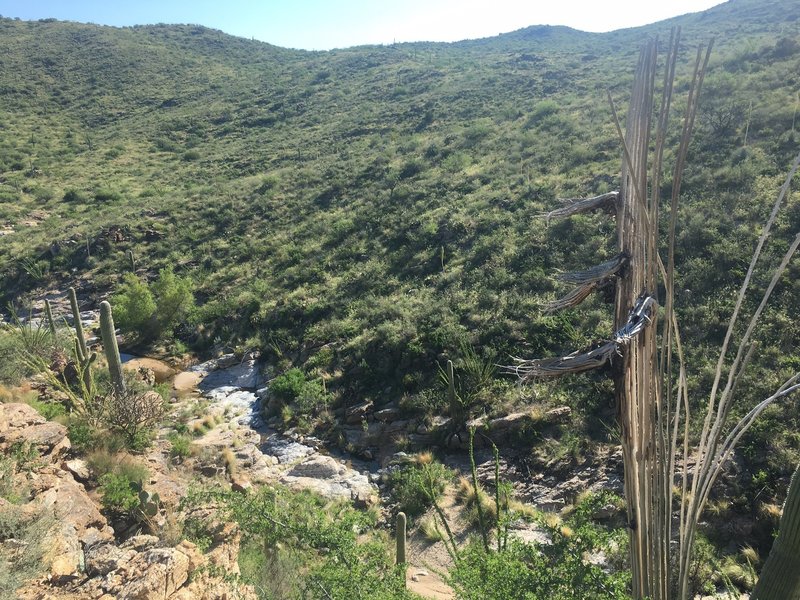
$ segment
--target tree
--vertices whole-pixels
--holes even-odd
[[[143,337],[147,337],[152,328],[152,318],[157,308],[155,299],[148,285],[132,273],[126,273],[123,277],[123,282],[113,299],[116,321],[122,329],[134,332]]]
[[[123,282],[114,298],[114,304],[118,322],[121,328],[137,334],[141,340],[157,339],[161,336],[171,334],[180,321],[188,317],[194,308],[194,301],[191,282],[188,278],[176,276],[171,268],[160,269],[158,278],[150,286],[132,273],[125,274]]]

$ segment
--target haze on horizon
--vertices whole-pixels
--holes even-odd
[[[296,0],[290,3],[283,0],[268,0],[261,2],[233,0],[223,3],[213,0],[139,1],[128,4],[98,0],[0,0],[0,16],[30,20],[49,18],[117,26],[126,26],[162,23],[194,23],[221,30],[228,34],[255,39],[282,47],[312,50],[324,50],[361,45],[422,41],[450,42],[466,39],[489,37],[534,25],[564,25],[584,31],[602,32],[644,25],[691,12],[698,12],[719,4],[721,0],[674,0],[667,3],[655,0],[610,0],[601,3],[582,0],[562,0],[558,2],[507,0],[394,0],[379,3],[372,0]]]

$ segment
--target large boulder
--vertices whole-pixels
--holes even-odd
[[[49,422],[32,407],[26,404],[18,403],[0,404],[0,452],[6,452],[13,447],[21,444],[26,445],[37,452],[38,456],[53,461],[59,459],[70,447],[66,427],[56,422]]]
[[[51,511],[57,520],[74,528],[79,538],[83,541],[85,536],[94,536],[93,529],[102,532],[102,537],[113,540],[113,531],[109,528],[106,520],[86,492],[85,488],[75,480],[70,473],[54,467],[46,467],[40,471],[31,473],[28,480],[33,498],[31,505],[37,509]]]
[[[76,481],[70,473],[49,465],[27,477],[33,500],[25,506],[26,511],[52,515],[54,524],[47,535],[45,547],[49,548],[44,558],[44,563],[49,565],[49,575],[51,580],[56,582],[79,578],[84,570],[85,562],[83,547],[102,542],[112,541],[114,537],[112,529],[89,497],[83,486]]]
[[[377,491],[367,475],[362,474],[328,456],[320,455],[314,455],[297,464],[281,478],[281,482],[295,490],[308,490],[328,499],[335,500],[342,499],[352,501],[361,506],[368,506],[374,503],[377,497]]]
[[[187,581],[192,573],[207,564],[207,559],[193,543],[185,540],[173,548],[153,548],[137,554],[124,566],[128,580],[118,593],[118,598],[134,600],[166,600],[172,597]]]
[[[39,414],[35,409],[27,404],[21,403],[9,403],[7,404],[0,404],[0,442],[2,442],[4,434],[9,431],[18,429],[46,422],[46,419]]]

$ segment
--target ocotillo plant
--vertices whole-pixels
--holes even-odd
[[[100,307],[100,312],[101,334],[111,380],[114,393],[118,395],[124,394],[125,390],[125,386],[113,319],[111,305],[106,301],[102,301]]]
[[[756,406],[722,439],[737,382],[753,353],[752,334],[767,301],[800,241],[800,234],[791,245],[741,339],[723,390],[717,394],[731,338],[755,265],[800,160],[798,156],[757,245],[723,343],[699,443],[692,458],[689,454],[689,405],[682,347],[673,307],[676,222],[682,175],[711,47],[698,49],[671,186],[666,267],[659,256],[659,219],[663,148],[671,101],[679,34],[672,33],[667,56],[652,159],[650,153],[658,43],[654,41],[643,47],[635,77],[624,137],[610,95],[611,107],[622,146],[621,190],[592,198],[569,201],[569,205],[543,216],[561,218],[606,207],[616,213],[618,255],[612,260],[582,272],[562,277],[578,287],[546,308],[551,311],[579,304],[593,291],[608,284],[616,286],[615,331],[609,340],[583,352],[550,359],[522,360],[512,369],[525,380],[581,372],[611,363],[617,401],[625,477],[624,488],[628,515],[633,598],[637,599],[664,600],[689,597],[688,585],[696,528],[715,479],[739,439],[768,404],[799,389],[800,373],[790,379],[774,394]],[[676,482],[678,456],[682,464],[677,555],[670,554],[673,526],[673,488]],[[657,297],[660,284],[667,290],[659,353]]]
[[[451,419],[457,422],[461,415],[461,405],[455,389],[455,384],[454,369],[452,361],[448,359],[446,366],[446,370],[445,375],[447,387],[447,398]]]

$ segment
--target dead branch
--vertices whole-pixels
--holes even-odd
[[[601,209],[608,211],[615,209],[619,195],[619,191],[613,191],[597,196],[584,199],[568,199],[560,200],[566,204],[564,207],[539,215],[545,218],[548,225],[551,219],[559,219],[568,217],[577,214],[591,212]]]
[[[628,320],[624,326],[614,333],[612,339],[603,341],[588,350],[576,352],[566,356],[532,360],[516,359],[517,365],[501,367],[507,372],[513,373],[525,382],[540,378],[557,377],[568,374],[578,373],[598,368],[604,365],[616,355],[620,355],[622,347],[628,344],[651,323],[655,304],[654,297],[642,294],[630,312]]]

